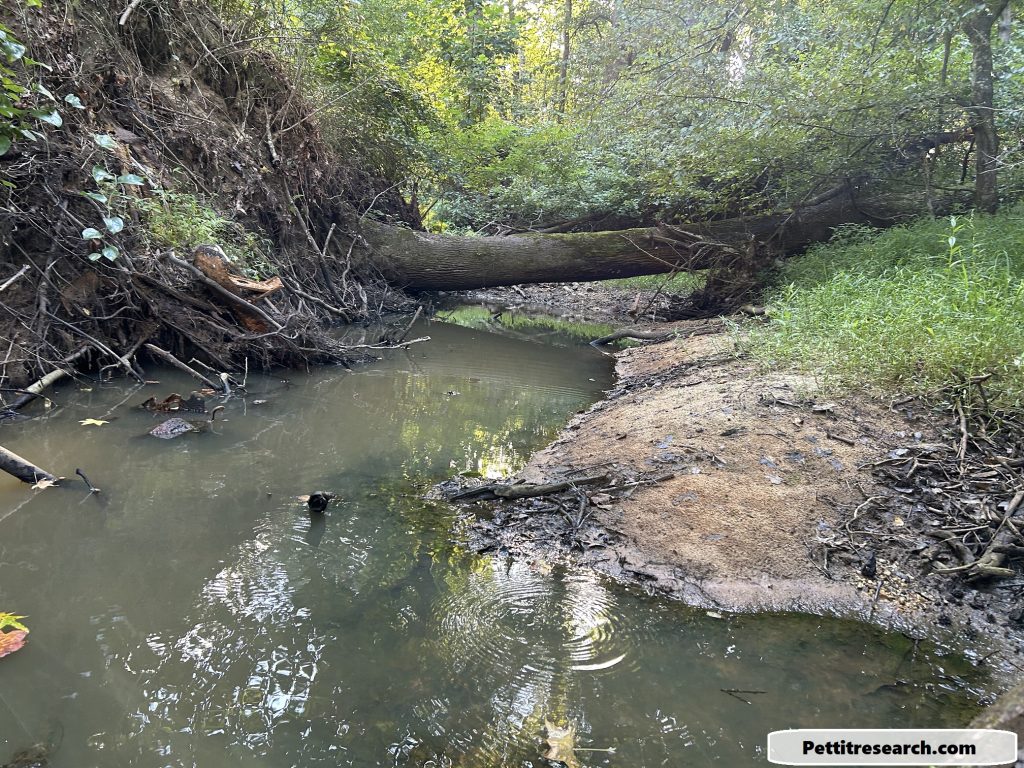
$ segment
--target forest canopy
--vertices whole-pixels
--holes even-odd
[[[222,9],[226,18],[242,19],[241,37],[266,44],[289,60],[304,92],[314,94],[325,130],[337,147],[359,154],[416,201],[429,229],[496,233],[549,227],[578,220],[596,229],[756,213],[810,199],[845,178],[866,179],[931,196],[973,181],[977,141],[970,129],[982,118],[991,118],[1002,141],[996,160],[1005,197],[1021,190],[1021,108],[1024,103],[1024,51],[1010,4],[916,0],[768,0],[764,2],[678,2],[674,0],[368,0],[297,0],[284,4],[229,0]],[[977,70],[982,43],[990,46],[993,107],[978,106]],[[979,23],[992,34],[980,38]]]

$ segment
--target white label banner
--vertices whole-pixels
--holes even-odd
[[[942,729],[801,729],[771,732],[768,736],[768,762],[782,765],[831,766],[855,765],[860,766],[880,765],[891,766],[976,766],[1013,764],[1017,759],[1017,735],[1009,731],[977,729],[970,730]]]

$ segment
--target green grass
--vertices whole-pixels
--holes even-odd
[[[891,392],[930,393],[964,376],[993,373],[992,389],[1000,406],[1020,409],[1024,400],[1024,208],[1018,207],[994,217],[980,215],[922,222],[876,234],[862,228],[847,229],[830,243],[815,248],[782,269],[776,289],[768,298],[769,324],[749,327],[743,343],[747,350],[768,365],[786,364],[817,374],[827,387],[846,389],[861,387]]]
[[[706,272],[681,272],[671,276],[664,274],[617,279],[602,281],[600,285],[618,288],[655,291],[660,288],[663,293],[671,295],[686,295],[705,286],[706,280]]]

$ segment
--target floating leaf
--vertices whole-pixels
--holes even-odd
[[[15,652],[23,647],[28,633],[22,629],[9,632],[0,632],[0,658]]]
[[[48,112],[37,111],[32,114],[40,120],[55,127],[61,127],[63,124],[63,119],[57,110],[53,110]]]
[[[11,628],[23,631],[27,633],[30,631],[27,627],[19,621],[27,617],[23,615],[17,615],[9,613],[0,612],[0,631]]]
[[[115,151],[118,147],[117,141],[112,137],[107,134],[102,134],[98,133],[93,135],[94,142],[100,147],[110,151]]]
[[[40,478],[36,483],[31,486],[32,490],[33,489],[39,490],[57,486],[57,481],[44,478]]]
[[[88,227],[83,229],[81,235],[83,239],[87,240],[98,239],[102,239],[102,233],[98,230],[92,227]]]
[[[10,148],[12,144],[11,136],[0,134],[0,157],[7,153]]]
[[[146,181],[141,177],[135,174],[125,174],[117,177],[116,180],[119,184],[133,186],[142,186]]]
[[[105,245],[101,250],[101,255],[108,260],[113,261],[117,259],[119,255],[119,250],[115,246],[111,245]]]
[[[83,426],[101,426],[105,424],[109,423],[109,421],[98,419],[88,418],[78,422]]]
[[[73,107],[77,109],[84,110],[85,108],[79,97],[75,94],[68,94],[64,97],[64,101]]]
[[[92,168],[91,174],[94,180],[98,183],[116,178],[104,168],[101,166],[97,165]]]
[[[112,217],[103,217],[104,223],[108,232],[115,235],[124,229],[125,223],[122,217],[114,216]]]

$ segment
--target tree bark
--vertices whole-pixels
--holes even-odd
[[[995,124],[993,67],[991,38],[993,26],[1009,3],[1004,0],[993,4],[982,4],[963,20],[964,29],[970,43],[972,53],[971,76],[971,105],[969,109],[976,146],[975,208],[993,214],[999,206],[997,175],[999,139]]]
[[[667,226],[595,233],[518,235],[503,237],[466,237],[430,234],[364,220],[363,234],[371,250],[372,262],[392,284],[411,290],[456,290],[541,282],[591,281],[670,272],[729,267],[750,259],[752,252],[762,256],[793,253],[830,238],[836,227],[845,224],[892,225],[922,212],[921,197],[883,196],[861,199],[852,185],[843,185],[817,197],[811,204],[775,214],[674,227]]]
[[[568,75],[571,39],[571,31],[573,20],[573,0],[565,0],[564,9],[564,16],[562,34],[562,47],[559,65],[559,100],[556,117],[559,121],[563,120],[567,106],[568,90]]]
[[[56,482],[58,478],[52,474],[44,470],[18,455],[0,446],[0,470],[9,474],[26,483],[34,484],[42,480]]]

